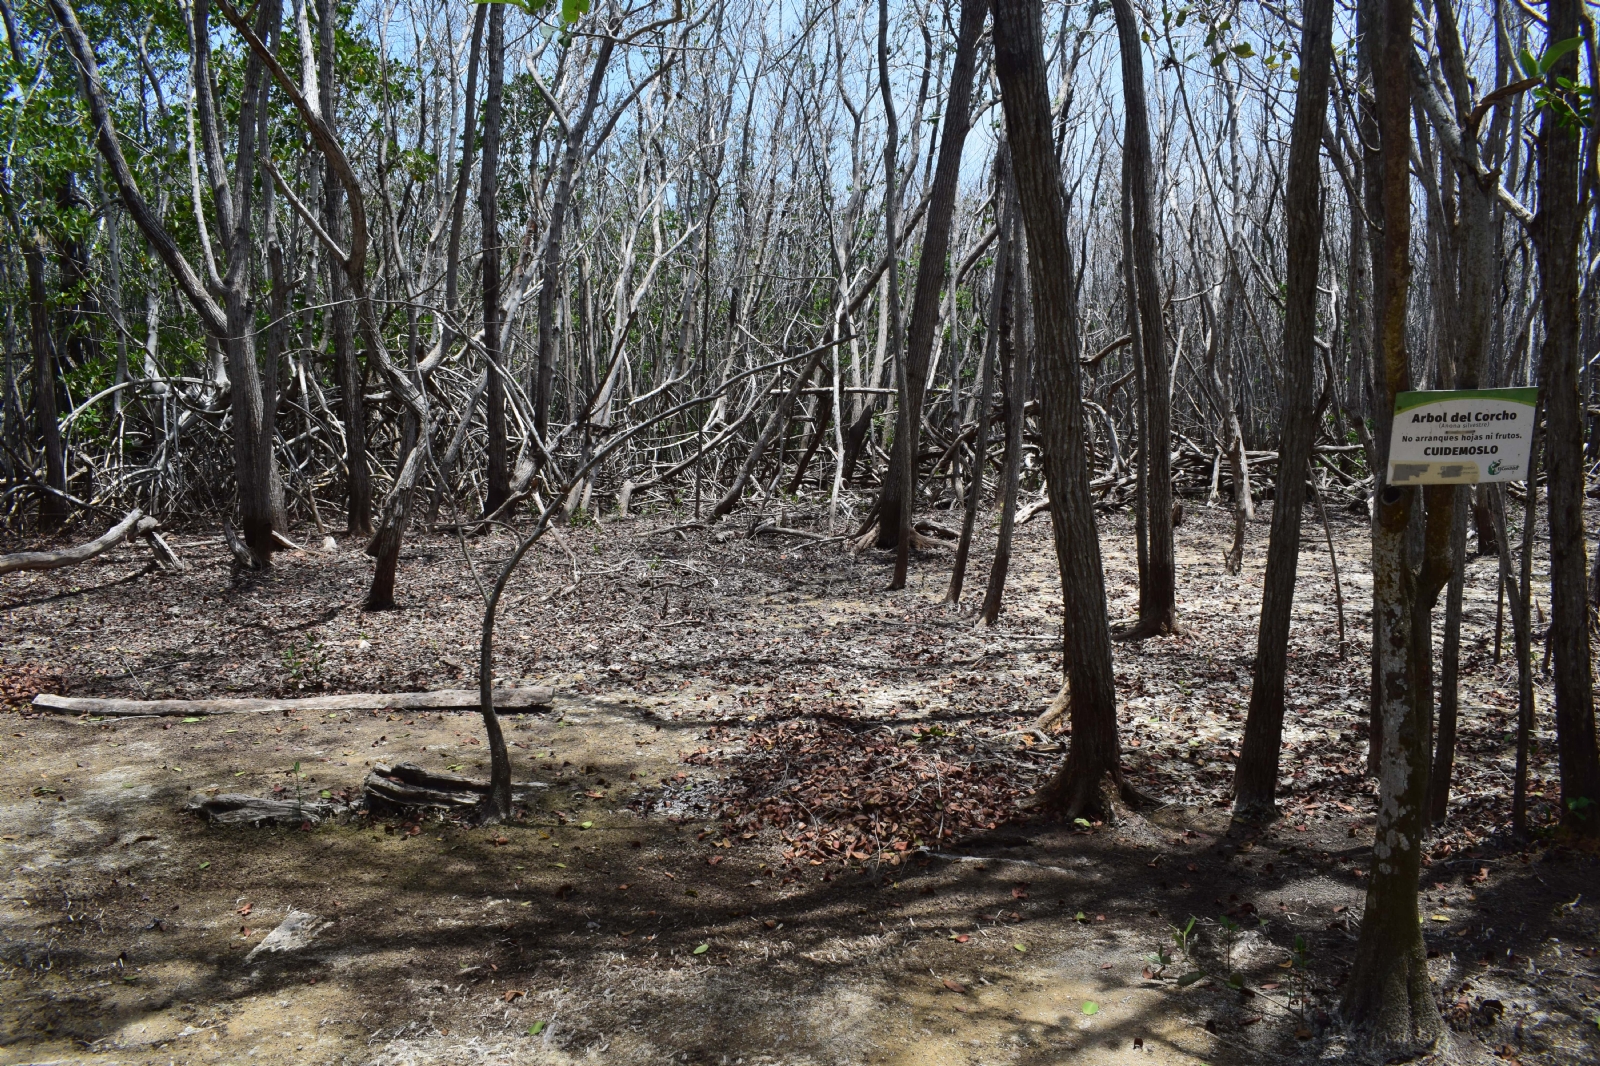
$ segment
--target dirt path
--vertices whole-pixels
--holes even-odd
[[[639,523],[572,529],[514,581],[501,634],[500,679],[555,684],[554,711],[509,719],[516,775],[551,785],[516,824],[485,831],[442,822],[353,822],[303,830],[213,830],[179,810],[196,793],[353,792],[373,762],[406,759],[472,774],[486,761],[474,715],[377,713],[105,722],[8,714],[0,748],[0,1062],[187,1063],[1103,1063],[1262,1063],[1336,1058],[1329,1021],[1361,908],[1372,796],[1363,775],[1367,576],[1360,519],[1337,520],[1352,655],[1339,659],[1325,547],[1308,535],[1296,619],[1284,821],[1256,841],[1228,840],[1224,795],[1247,699],[1262,545],[1241,577],[1222,574],[1223,518],[1202,511],[1179,530],[1183,637],[1117,649],[1129,767],[1165,806],[1111,827],[1029,821],[1015,804],[1061,756],[1017,735],[1058,686],[1060,607],[1044,521],[1026,525],[1001,627],[985,632],[939,606],[949,556],[920,560],[908,591],[884,595],[885,560],[791,542],[649,532]],[[403,610],[368,616],[356,610],[369,564],[356,553],[286,556],[270,577],[234,586],[218,544],[177,538],[193,570],[177,579],[146,574],[139,554],[119,547],[96,566],[0,582],[0,667],[12,688],[41,669],[76,695],[184,696],[455,687],[470,681],[479,600],[456,543],[418,536],[402,565]],[[1492,664],[1493,568],[1474,562],[1467,622],[1465,716],[1456,809],[1431,848],[1424,916],[1446,1007],[1463,1042],[1529,1063],[1577,1063],[1600,1056],[1594,859],[1552,846],[1517,852],[1502,845],[1513,674]],[[1132,611],[1135,591],[1126,522],[1104,520],[1114,619]],[[291,908],[317,916],[317,937],[300,950],[246,958]],[[1540,735],[1540,817],[1552,815],[1553,736]],[[876,788],[865,823],[814,806]],[[480,574],[510,549],[505,538],[471,544]],[[1194,916],[1199,943],[1186,959],[1170,935]],[[1218,976],[1180,986],[1174,978],[1198,968]],[[1289,966],[1300,936],[1306,965]]]

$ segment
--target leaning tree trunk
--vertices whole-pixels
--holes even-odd
[[[1426,605],[1418,602],[1418,580],[1409,563],[1406,541],[1418,490],[1386,485],[1379,465],[1378,505],[1373,524],[1373,611],[1377,654],[1374,717],[1383,724],[1379,766],[1380,788],[1372,870],[1360,934],[1341,1009],[1362,1045],[1382,1060],[1416,1057],[1433,1049],[1446,1035],[1432,991],[1418,912],[1418,891],[1428,772],[1427,724],[1430,709],[1423,701],[1431,644]],[[1376,46],[1372,64],[1376,112],[1382,148],[1383,274],[1374,299],[1378,329],[1375,409],[1380,462],[1386,462],[1394,397],[1410,385],[1409,355],[1406,348],[1407,291],[1410,281],[1410,189],[1411,105],[1406,52],[1411,48],[1412,0],[1364,0],[1359,12],[1365,33]]]
[[[930,359],[938,324],[940,296],[946,280],[949,239],[959,183],[961,157],[970,125],[971,97],[978,40],[988,13],[988,0],[964,0],[937,164],[930,196],[904,354],[907,397],[901,406],[911,417],[902,417],[896,433],[906,432],[905,447],[896,447],[878,499],[878,548],[898,547],[900,527],[910,528],[910,515],[902,521],[902,500],[910,499],[914,509],[916,494],[916,461]],[[906,455],[913,456],[909,472],[904,464]]]
[[[998,0],[994,5],[995,68],[1001,82],[1007,139],[1011,147],[1019,204],[1026,228],[1035,306],[1035,337],[1041,385],[1041,434],[1065,613],[1065,649],[1070,687],[1071,747],[1066,761],[1041,797],[1062,808],[1069,817],[1111,813],[1101,789],[1107,775],[1120,781],[1114,678],[1103,569],[1089,482],[1089,445],[1082,400],[1073,258],[1066,242],[1065,215],[1045,73],[1039,0]]]
[[[1561,816],[1564,829],[1585,836],[1600,836],[1600,752],[1597,748],[1587,593],[1586,537],[1584,523],[1583,403],[1580,394],[1581,360],[1579,325],[1580,268],[1578,252],[1583,221],[1578,184],[1582,143],[1546,108],[1540,142],[1538,241],[1545,331],[1540,377],[1545,396],[1551,571],[1551,633],[1561,786]],[[1550,0],[1547,6],[1550,45],[1579,36],[1580,0]],[[1577,53],[1569,52],[1550,70],[1550,91],[1557,92],[1556,79],[1578,80]]]
[[[1162,303],[1158,277],[1151,142],[1146,101],[1139,25],[1131,0],[1111,0],[1119,37],[1126,130],[1124,156],[1132,218],[1132,251],[1137,292],[1129,295],[1137,304],[1145,390],[1139,402],[1143,405],[1146,436],[1141,448],[1145,478],[1146,524],[1149,540],[1148,566],[1140,584],[1138,624],[1123,636],[1132,639],[1177,632],[1175,547],[1173,534],[1170,449],[1171,425],[1169,382]]]
[[[1254,682],[1234,784],[1234,816],[1248,820],[1270,819],[1276,815],[1275,798],[1285,701],[1288,639],[1297,573],[1301,523],[1316,417],[1313,394],[1318,268],[1323,226],[1320,173],[1320,151],[1332,61],[1332,0],[1306,0],[1303,10],[1301,66],[1290,145],[1285,206],[1287,222],[1287,283],[1282,363],[1281,433],[1277,482],[1263,589]]]

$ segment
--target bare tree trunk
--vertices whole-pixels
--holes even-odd
[[[1029,266],[1035,300],[1035,333],[1041,382],[1041,432],[1065,612],[1065,649],[1070,687],[1071,747],[1066,761],[1041,797],[1063,809],[1069,817],[1111,813],[1101,788],[1108,775],[1120,783],[1115,691],[1102,561],[1089,484],[1089,445],[1082,400],[1074,261],[1066,242],[1065,214],[1046,83],[1039,0],[998,0],[994,5],[995,68],[1001,83],[1007,136],[1012,152],[1020,208],[1028,236]]]
[[[1275,797],[1285,700],[1288,640],[1296,581],[1307,472],[1316,426],[1313,392],[1316,343],[1317,285],[1323,226],[1320,150],[1332,63],[1332,0],[1306,0],[1303,10],[1301,65],[1291,137],[1285,200],[1287,268],[1278,472],[1263,590],[1254,680],[1234,784],[1234,817],[1246,820],[1270,819],[1276,815]]]
[[[504,64],[504,4],[491,4],[488,19],[487,83],[484,120],[480,202],[482,233],[483,342],[485,347],[488,377],[486,406],[487,426],[487,463],[484,514],[496,514],[511,493],[508,453],[505,369],[501,348],[500,309],[501,270],[497,207],[497,180]]]
[[[1550,108],[1545,108],[1539,144],[1539,210],[1537,231],[1545,336],[1539,377],[1545,398],[1551,569],[1551,634],[1561,787],[1562,828],[1582,836],[1600,836],[1600,752],[1597,748],[1587,590],[1586,537],[1584,523],[1583,405],[1580,394],[1579,294],[1580,270],[1578,255],[1583,219],[1578,183],[1583,145],[1576,133],[1563,127]],[[1546,7],[1550,45],[1579,36],[1579,0],[1550,0]],[[1578,80],[1577,53],[1569,52],[1550,70],[1551,92],[1556,79]]]
[[[1459,714],[1460,642],[1464,598],[1467,520],[1468,509],[1465,503],[1470,490],[1464,485],[1454,489],[1458,496],[1450,534],[1451,571],[1447,586],[1439,687],[1438,719],[1435,734],[1435,751],[1430,777],[1429,823],[1437,825],[1446,817],[1455,753]]]
[[[609,33],[602,37],[598,47],[582,111],[566,130],[564,153],[556,181],[542,245],[542,279],[537,310],[538,346],[532,393],[536,433],[542,440],[547,438],[555,355],[555,306],[559,281],[562,242],[575,174],[584,152],[584,142],[595,112],[615,45],[614,35]]]
[[[1432,991],[1418,915],[1418,889],[1428,776],[1426,677],[1431,646],[1425,590],[1408,562],[1407,531],[1418,501],[1416,489],[1384,485],[1381,465],[1373,538],[1373,611],[1377,640],[1376,716],[1384,725],[1379,767],[1380,789],[1372,870],[1358,944],[1341,1010],[1362,1045],[1376,1056],[1410,1058],[1433,1049],[1446,1035]],[[1361,29],[1375,44],[1372,66],[1376,114],[1381,142],[1384,277],[1374,291],[1379,330],[1376,409],[1380,458],[1386,463],[1394,398],[1411,384],[1406,343],[1407,290],[1410,280],[1410,198],[1411,98],[1406,57],[1411,47],[1412,0],[1364,0]]]
[[[983,624],[993,626],[999,618],[1010,561],[1016,520],[1024,438],[1025,408],[1030,377],[1029,367],[1034,347],[1030,320],[1032,303],[1029,279],[1019,269],[1018,260],[1026,242],[1014,235],[1010,253],[1015,259],[1010,269],[1018,278],[1012,323],[1012,342],[1001,350],[1009,349],[1011,357],[1003,362],[1008,372],[1006,388],[1006,442],[1005,463],[998,491],[1001,504],[1001,522],[980,616]]]
[[[444,275],[445,293],[445,313],[440,340],[441,352],[447,352],[453,347],[462,324],[460,305],[460,274],[461,240],[471,167],[476,152],[477,130],[476,106],[477,80],[484,27],[489,5],[477,5],[470,43],[464,94],[460,157],[452,199]],[[445,493],[453,491],[455,464],[462,448],[478,399],[488,386],[488,371],[462,409],[456,435],[438,463],[438,483],[434,488],[431,509],[435,514]]]
[[[1004,323],[1006,294],[1011,282],[1014,257],[1011,250],[1012,240],[1018,225],[1008,146],[1002,141],[996,155],[994,183],[998,234],[994,256],[995,268],[990,297],[984,353],[977,403],[977,421],[964,520],[956,551],[946,603],[959,604],[977,513],[982,502],[996,358]]]
[[[231,383],[231,408],[236,478],[244,538],[259,564],[266,565],[276,547],[273,533],[276,511],[273,490],[276,483],[273,452],[263,436],[264,413],[260,379],[254,356],[251,290],[253,251],[251,219],[257,144],[256,116],[263,64],[253,52],[244,64],[234,167],[246,179],[232,182],[224,169],[210,86],[208,18],[209,0],[199,0],[190,11],[189,26],[193,48],[193,76],[201,110],[219,234],[228,251],[226,279],[211,278],[225,295],[220,306],[141,194],[118,140],[94,52],[68,0],[50,0],[51,8],[78,69],[82,93],[89,106],[98,149],[106,161],[125,205],[199,316],[206,332],[224,346]],[[281,12],[276,0],[258,6],[257,25],[263,29],[277,24]]]
[[[887,548],[908,540],[913,515],[902,516],[902,501],[909,499],[914,511],[917,482],[916,462],[930,359],[939,319],[939,301],[948,273],[949,240],[959,183],[961,158],[970,123],[971,98],[978,40],[988,13],[988,0],[964,0],[938,157],[926,220],[904,356],[907,398],[901,404],[902,411],[911,413],[898,424],[906,429],[905,448],[896,447],[877,505],[879,524],[878,547]],[[908,455],[914,458],[908,472],[904,459]]]
[[[1171,427],[1169,376],[1162,305],[1157,266],[1152,150],[1147,110],[1139,24],[1130,0],[1111,0],[1119,36],[1126,131],[1124,153],[1129,198],[1132,209],[1133,267],[1138,290],[1129,296],[1138,306],[1140,352],[1145,369],[1142,402],[1146,435],[1141,448],[1145,474],[1146,522],[1149,540],[1148,571],[1141,576],[1138,624],[1122,638],[1133,639],[1178,632],[1170,457]]]
[[[892,525],[883,514],[879,515],[880,545],[892,529],[896,555],[889,590],[904,588],[907,577],[911,531],[912,490],[915,484],[916,455],[914,450],[920,407],[913,408],[913,382],[906,358],[899,287],[899,127],[889,68],[889,42],[888,0],[878,0],[877,56],[880,92],[885,110],[886,135],[883,153],[885,181],[884,204],[884,226],[888,266],[885,283],[889,345],[888,355],[895,368],[898,389],[894,447],[899,467],[892,461],[884,485],[894,484],[903,504]]]
[[[33,397],[35,430],[43,450],[46,467],[46,488],[56,490],[42,493],[39,502],[40,524],[47,529],[59,526],[66,519],[66,482],[63,446],[58,422],[57,403],[58,380],[54,338],[50,330],[44,271],[45,259],[40,235],[33,233],[24,238],[23,251],[28,282],[30,339],[33,350]]]

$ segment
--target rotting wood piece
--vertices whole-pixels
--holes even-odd
[[[200,815],[213,825],[234,826],[287,825],[296,826],[308,823],[315,826],[350,809],[348,805],[319,800],[270,799],[239,794],[222,794],[196,798],[182,808],[185,812]]]
[[[465,810],[476,807],[489,795],[490,782],[447,773],[432,772],[414,763],[398,763],[391,766],[376,763],[362,785],[368,809],[377,814],[419,809]],[[535,792],[549,787],[543,782],[521,782],[512,784],[512,801],[525,801]]]
[[[136,507],[103,535],[89,542],[53,552],[23,552],[0,555],[0,574],[23,570],[50,570],[83,563],[107,551],[125,537],[136,535],[152,536],[160,524],[158,520],[146,516]],[[161,560],[161,551],[152,546]]]
[[[199,716],[234,713],[317,711],[324,712],[392,709],[402,711],[445,710],[476,711],[480,705],[477,691],[451,689],[425,692],[333,695],[294,699],[230,698],[192,701],[172,699],[151,701],[62,696],[40,692],[32,702],[33,709],[111,717],[164,716]],[[548,707],[553,702],[553,690],[545,685],[525,688],[495,688],[495,706],[501,711]]]

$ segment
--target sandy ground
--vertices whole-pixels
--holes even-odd
[[[827,713],[915,748],[935,722],[940,759],[990,758],[1020,798],[1061,756],[1017,735],[1059,685],[1059,597],[1044,519],[1024,527],[1002,625],[985,631],[941,604],[949,553],[918,559],[910,589],[886,595],[887,559],[828,544],[651,530],[683,516],[584,526],[536,552],[512,584],[500,633],[499,678],[555,685],[553,710],[507,718],[516,776],[550,785],[517,823],[497,828],[360,819],[308,829],[213,829],[180,809],[198,793],[354,792],[373,762],[406,760],[476,774],[484,765],[481,723],[470,714],[282,714],[114,722],[8,712],[0,750],[0,1063],[265,1063],[1264,1063],[1338,1060],[1343,1048],[1331,1019],[1360,918],[1374,794],[1363,774],[1367,573],[1362,520],[1335,515],[1348,641],[1342,660],[1322,529],[1308,521],[1297,609],[1282,821],[1257,839],[1228,838],[1225,791],[1246,703],[1268,509],[1254,526],[1244,574],[1223,574],[1224,516],[1195,506],[1179,532],[1182,636],[1117,648],[1127,766],[1163,805],[1110,826],[1073,826],[1034,820],[1001,803],[993,825],[862,859],[794,854],[795,826],[741,832],[724,807],[772,728]],[[118,548],[90,567],[0,580],[0,671],[44,670],[74,695],[173,696],[403,690],[471,684],[480,604],[474,579],[453,537],[414,536],[402,562],[400,611],[360,613],[368,563],[351,544],[330,556],[288,553],[269,576],[235,581],[220,543],[199,534],[174,538],[192,570],[175,578],[147,572],[142,548]],[[1548,842],[1518,850],[1504,839],[1514,670],[1493,664],[1494,568],[1474,562],[1466,626],[1463,734],[1455,810],[1430,846],[1422,915],[1458,1057],[1564,1065],[1600,1058],[1597,859]],[[1128,523],[1102,519],[1114,620],[1129,617],[1136,601]],[[300,950],[246,957],[292,908],[317,916],[317,936]],[[1553,814],[1553,734],[1539,736],[1539,818]],[[471,541],[472,566],[483,575],[509,552],[509,539]],[[979,545],[966,600],[979,596],[989,550]],[[1172,939],[1195,918],[1189,956]]]

